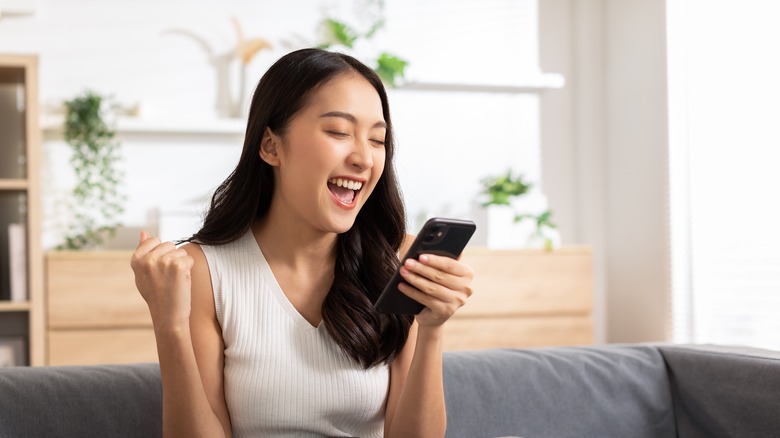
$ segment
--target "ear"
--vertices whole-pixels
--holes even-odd
[[[275,167],[279,166],[279,148],[281,144],[281,138],[275,134],[267,127],[260,144],[259,153],[261,159],[270,165]]]

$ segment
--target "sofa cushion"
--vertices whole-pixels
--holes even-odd
[[[162,407],[160,373],[158,364],[136,364],[128,365],[29,368],[25,367],[3,369],[0,373],[0,411],[3,419],[0,423],[0,436],[21,438],[28,437],[157,437],[162,435]]]
[[[542,437],[626,437],[641,438],[676,437],[671,391],[664,362],[659,352],[652,346],[544,348],[523,350],[490,350],[444,353],[444,380],[447,408],[447,437],[465,437],[472,438],[501,436]]]
[[[674,399],[679,435],[683,438],[712,437],[761,437],[778,436],[780,429],[780,352],[738,347],[708,346],[660,346],[659,349],[667,363]]]

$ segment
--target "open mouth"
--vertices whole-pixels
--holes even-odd
[[[363,186],[363,182],[341,178],[333,178],[328,181],[328,188],[338,201],[347,206],[352,205]]]

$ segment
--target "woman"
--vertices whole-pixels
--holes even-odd
[[[416,317],[378,314],[371,305],[391,276],[410,241],[405,234],[405,216],[392,162],[394,147],[388,102],[382,83],[371,69],[347,55],[305,48],[278,59],[259,82],[252,101],[243,153],[235,170],[216,191],[202,228],[182,247],[143,234],[131,261],[138,289],[149,305],[156,335],[163,386],[163,427],[165,436],[347,436],[428,437],[443,436],[446,427],[441,354],[442,325],[471,295],[471,269],[459,261],[428,254],[402,267],[405,283],[398,289],[427,307]]]

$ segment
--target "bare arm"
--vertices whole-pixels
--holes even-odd
[[[137,287],[149,306],[155,332],[162,379],[163,399],[163,436],[168,437],[231,437],[229,416],[224,398],[222,371],[223,351],[221,333],[216,322],[209,276],[205,258],[199,247],[192,245],[177,249],[170,241],[163,243],[142,233],[142,240],[134,254],[131,263],[135,274]]]
[[[442,326],[457,309],[461,307],[472,293],[471,284],[473,273],[469,267],[455,260],[430,255],[420,257],[420,262],[407,263],[402,271],[406,284],[402,284],[401,291],[425,305],[425,309],[417,316],[403,351],[391,366],[390,385],[386,415],[385,436],[390,437],[443,437],[446,430],[446,420],[442,368]],[[413,239],[406,239],[408,244]]]

